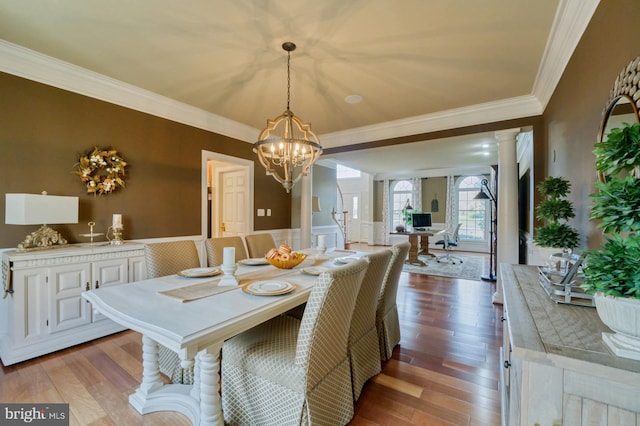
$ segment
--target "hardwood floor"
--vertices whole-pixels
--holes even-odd
[[[350,424],[355,426],[420,425],[500,425],[499,350],[502,340],[501,307],[492,304],[491,297],[495,289],[495,283],[446,278],[426,275],[402,273],[397,300],[402,336],[401,344],[394,350],[393,358],[384,364],[382,373],[368,382],[355,408],[355,416]],[[131,330],[1,369],[0,374],[0,402],[70,402],[71,425],[189,425],[187,418],[174,412],[160,412],[141,416],[128,404],[128,397],[139,384],[142,372],[140,335]]]

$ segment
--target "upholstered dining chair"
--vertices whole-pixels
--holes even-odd
[[[147,278],[154,278],[174,274],[182,270],[200,266],[200,261],[194,240],[181,240],[179,241],[163,242],[146,244],[144,248],[146,268],[147,268]],[[193,384],[193,368],[187,369],[183,369],[180,364],[179,356],[174,352],[162,345],[159,345],[159,363],[160,371],[170,377],[173,383]]]
[[[362,258],[368,260],[369,264],[357,297],[353,315],[350,326],[348,349],[351,371],[353,396],[355,402],[358,398],[366,381],[380,373],[381,369],[380,351],[376,323],[376,317],[377,303],[385,274],[392,256],[391,250],[383,250],[368,254]]]
[[[264,257],[267,252],[272,248],[277,248],[275,241],[272,234],[268,233],[261,233],[259,234],[250,234],[245,236],[246,243],[249,257],[254,258]]]
[[[376,315],[376,322],[381,360],[385,361],[391,358],[394,347],[399,344],[401,336],[396,301],[399,280],[406,257],[411,246],[411,244],[407,241],[395,245],[391,247],[392,256],[384,278],[378,301]]]
[[[221,397],[225,424],[268,425],[343,425],[348,423],[353,416],[354,410],[347,347],[350,323],[359,289],[368,265],[367,261],[360,259],[354,262],[322,273],[317,279],[310,294],[302,320],[286,315],[281,315],[228,340],[223,344],[221,360]]]
[[[223,260],[223,249],[226,247],[235,247],[235,261],[237,262],[248,257],[243,240],[240,236],[230,236],[228,237],[216,237],[205,240],[205,245],[207,256],[207,260],[208,266],[218,266],[222,264]]]

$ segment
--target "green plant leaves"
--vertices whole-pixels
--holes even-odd
[[[564,199],[569,193],[571,186],[569,181],[561,177],[557,177],[549,176],[538,184],[537,188],[543,198],[536,207],[536,217],[543,222],[543,226],[535,228],[534,241],[537,245],[543,247],[574,248],[578,246],[579,242],[579,232],[564,222],[575,216],[573,204],[571,201]]]
[[[635,167],[640,166],[640,124],[638,123],[631,125],[625,123],[624,128],[613,128],[607,136],[607,140],[596,144],[593,152],[596,156],[596,164],[597,170],[607,176],[615,176],[624,171],[631,172]]]
[[[585,283],[580,287],[590,294],[599,292],[616,297],[625,297],[640,298],[640,269],[638,265],[640,257],[640,238],[637,234],[633,233],[625,237],[617,233],[608,239],[602,251],[593,250],[588,252],[584,266]]]
[[[633,177],[609,179],[606,183],[598,182],[594,185],[599,191],[590,195],[593,200],[593,204],[590,216],[590,219],[602,221],[597,226],[602,228],[604,233],[625,232],[630,231],[635,232],[640,231],[640,180]]]

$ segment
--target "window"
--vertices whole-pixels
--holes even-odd
[[[458,223],[462,224],[459,233],[460,240],[473,241],[477,241],[481,242],[487,240],[487,224],[489,219],[487,217],[487,206],[485,200],[475,200],[474,198],[479,192],[481,188],[482,176],[469,176],[461,177],[457,182],[457,200],[456,198]]]
[[[413,198],[414,186],[409,180],[402,180],[391,183],[390,198],[390,208],[391,218],[390,222],[391,230],[395,230],[396,225],[404,224],[404,219],[402,215],[402,211],[409,199],[410,204]]]
[[[358,170],[354,169],[338,164],[336,169],[337,179],[354,178],[360,178],[362,173]]]
[[[357,219],[359,218],[358,205],[359,197],[357,196],[353,196],[352,201],[352,216],[351,214],[352,219]]]

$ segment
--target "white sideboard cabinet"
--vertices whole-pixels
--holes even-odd
[[[561,304],[552,301],[538,282],[538,269],[532,266],[500,264],[500,274],[504,295],[504,342],[501,355],[503,366],[501,378],[502,395],[503,425],[542,426],[569,426],[586,425],[619,426],[627,425],[640,426],[640,362],[615,356],[608,349],[602,340],[602,332],[611,332],[600,320],[595,308]]]
[[[144,244],[126,243],[121,245],[74,245],[47,250],[22,253],[11,251],[3,252],[4,283],[6,287],[9,281],[13,291],[0,300],[0,358],[4,365],[9,365],[123,330],[122,327],[100,314],[94,313],[90,303],[81,297],[82,292],[105,286],[120,285],[147,278],[144,262]]]

